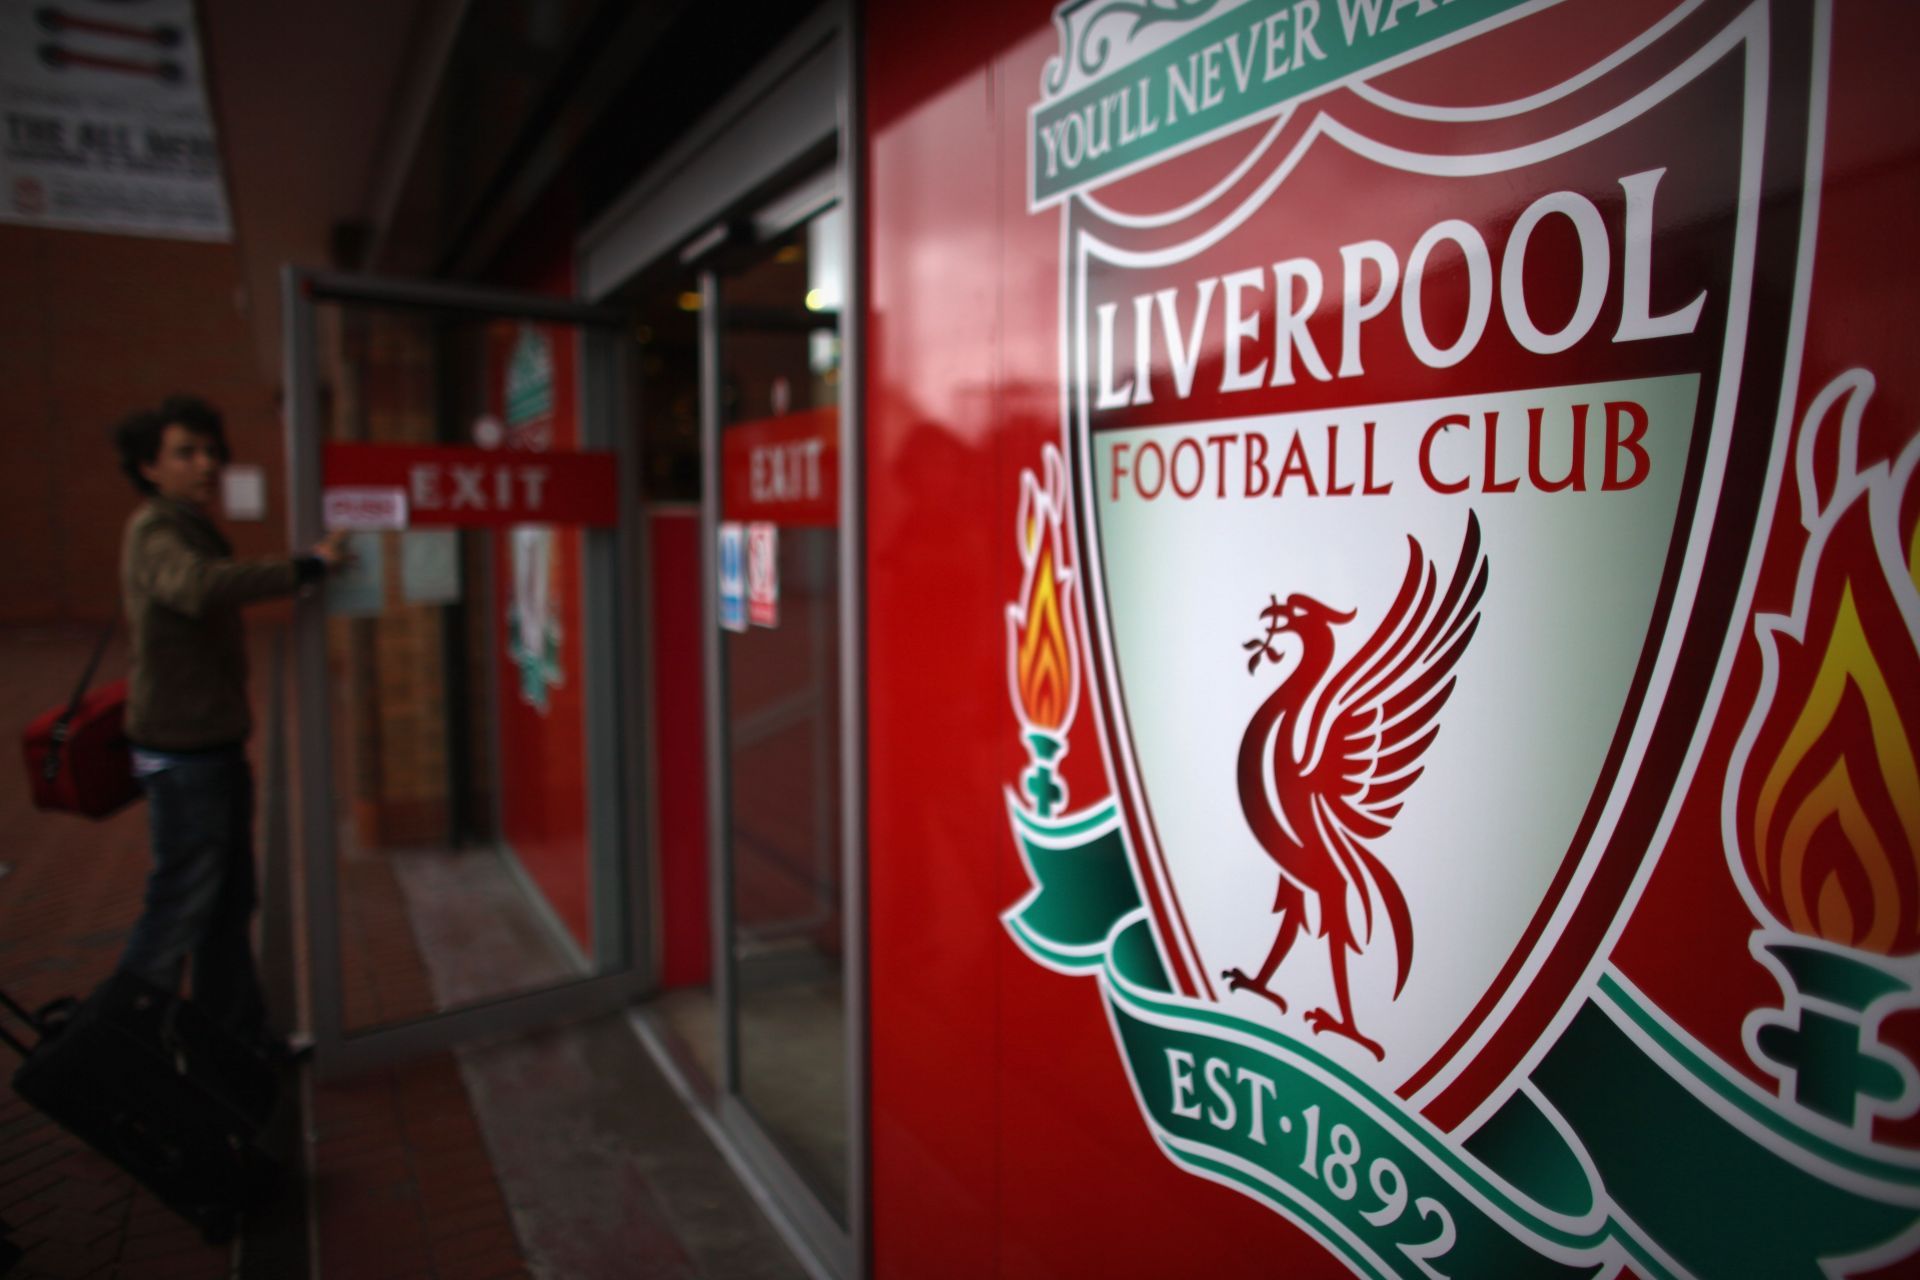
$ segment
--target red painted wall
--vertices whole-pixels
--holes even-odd
[[[869,853],[875,1254],[877,1275],[961,1276],[1270,1274],[1281,1257],[1295,1275],[1343,1274],[1273,1214],[1240,1197],[1197,1184],[1168,1165],[1141,1123],[1099,1005],[1079,983],[1048,976],[1020,954],[998,919],[1026,891],[1008,833],[1002,791],[1025,760],[1006,703],[1004,610],[1021,586],[1012,542],[1020,473],[1059,432],[1057,219],[1025,214],[1023,120],[1055,38],[1044,7],[980,11],[876,6],[869,14],[871,298],[868,338]],[[1067,756],[1069,791],[1103,791],[1097,751]]]
[[[701,683],[701,642],[700,521],[696,510],[651,513],[648,524],[649,576],[652,647],[652,756],[655,779],[655,858],[658,871],[660,984],[666,988],[701,985],[709,980],[712,966],[711,904],[707,871],[709,854],[706,800],[705,714]]]
[[[878,1276],[1349,1275],[1344,1263],[1269,1207],[1176,1167],[1146,1127],[1093,982],[1048,971],[1020,952],[1001,918],[1031,887],[1008,830],[1008,792],[1029,761],[1007,700],[1007,610],[1023,586],[1014,537],[1022,476],[1061,435],[1062,208],[1028,211],[1028,112],[1059,39],[1046,4],[959,7],[868,5],[865,20],[868,309],[866,387],[869,911],[874,1259]],[[1802,375],[1786,414],[1794,423],[1843,370],[1870,366],[1879,380],[1860,432],[1863,466],[1891,459],[1914,440],[1920,412],[1910,301],[1920,290],[1920,261],[1903,247],[1920,221],[1920,111],[1901,56],[1919,34],[1911,7],[1888,1],[1835,6],[1823,181]],[[1782,998],[1776,981],[1746,950],[1755,925],[1720,852],[1718,784],[1684,798],[1664,856],[1610,953],[1612,964],[1719,1055],[1768,1088],[1740,1045],[1741,1018]],[[1570,2],[1488,39],[1504,83],[1492,88],[1466,53],[1413,66],[1381,83],[1414,100],[1476,102],[1518,98],[1547,86],[1666,14],[1672,5]],[[1767,519],[1775,534],[1753,608],[1788,609],[1803,536],[1790,494]],[[1112,790],[1085,697],[1062,777],[1077,803]],[[1108,189],[1117,208],[1152,181],[1201,182],[1207,160],[1199,156]],[[1347,204],[1326,192],[1329,243],[1354,239],[1378,212]],[[1777,300],[1792,289],[1791,252],[1761,263],[1757,292]],[[1757,698],[1758,658],[1736,664],[1727,705],[1739,710]],[[1743,718],[1733,713],[1709,740],[1705,767],[1723,770]],[[1890,1017],[1884,1041],[1920,1054],[1920,1015]],[[1918,1145],[1912,1122],[1881,1122],[1873,1137],[1906,1149]],[[1910,727],[1920,712],[1920,684],[1893,690]],[[1732,485],[1760,486],[1762,467],[1754,459],[1734,467]],[[1770,173],[1769,202],[1799,201],[1799,190]],[[1386,209],[1417,232],[1436,216]],[[1910,893],[1912,849],[1895,872]],[[1764,434],[1739,446],[1764,456]]]

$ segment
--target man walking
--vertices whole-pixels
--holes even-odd
[[[271,1050],[282,1046],[266,1025],[266,1008],[251,949],[250,922],[256,899],[253,848],[254,790],[244,744],[252,727],[241,606],[295,593],[342,563],[344,534],[329,535],[305,555],[240,561],[210,515],[228,453],[221,415],[201,399],[179,396],[125,418],[115,432],[121,468],[147,500],[130,516],[122,545],[121,578],[132,649],[126,727],[133,747],[133,767],[148,796],[153,864],[141,912],[120,967],[173,991],[190,961],[194,1001],[230,1030]]]

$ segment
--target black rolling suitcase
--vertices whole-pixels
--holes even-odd
[[[274,1106],[278,1080],[271,1064],[222,1029],[191,1003],[128,973],[117,972],[83,1001],[61,1001],[31,1014],[1,991],[0,1000],[39,1037],[31,1046],[2,1031],[0,1036],[24,1057],[11,1082],[19,1096],[128,1172],[167,1206],[194,1223],[211,1243],[232,1237],[242,1214],[263,1205],[280,1184],[279,1166],[256,1142]]]

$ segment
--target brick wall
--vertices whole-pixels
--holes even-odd
[[[202,395],[223,409],[235,460],[264,468],[268,509],[262,522],[224,522],[240,556],[280,554],[286,550],[283,436],[275,387],[258,372],[239,256],[234,246],[0,225],[0,500],[0,624],[101,620],[119,616],[117,571],[121,527],[140,498],[117,469],[110,429],[125,413],[179,391]],[[438,612],[397,607],[378,620],[341,625],[362,631],[359,648],[336,639],[335,672],[347,679],[347,769],[363,839],[376,846],[443,840],[447,818],[445,712]],[[337,415],[357,419],[371,439],[430,441],[433,429],[433,358],[417,329],[401,324],[349,337],[332,362]],[[256,628],[285,624],[288,608],[280,603],[250,610]],[[335,327],[321,339],[331,346],[342,339]]]
[[[0,388],[4,389],[4,419],[0,421],[0,537],[9,552],[0,558],[0,623],[105,619],[118,613],[117,562],[120,527],[139,498],[119,472],[110,444],[110,428],[124,413],[180,390],[203,395],[224,409],[235,460],[261,465],[267,477],[267,519],[228,526],[240,555],[275,554],[285,549],[283,442],[274,389],[258,373],[235,246],[0,225]]]
[[[388,605],[377,618],[335,621],[330,628],[335,669],[345,683],[346,734],[351,750],[352,803],[358,841],[367,848],[436,844],[447,840],[449,816],[446,691],[442,610],[399,601],[400,551],[397,536],[380,537]],[[438,370],[431,328],[414,317],[360,313],[327,330],[337,335],[331,363],[336,436],[385,443],[430,443],[434,437]]]

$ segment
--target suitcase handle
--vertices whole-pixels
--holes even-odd
[[[38,1033],[42,1033],[43,1029],[38,1018],[23,1007],[4,990],[0,990],[0,1002],[19,1020]],[[31,1051],[29,1047],[8,1030],[4,1023],[0,1023],[0,1039],[24,1059]]]
[[[33,1012],[29,1012],[4,990],[0,988],[0,1005],[4,1005],[17,1019],[35,1032],[42,1041],[59,1032],[80,1002],[72,995],[57,998]],[[33,1050],[0,1023],[0,1042],[4,1042],[24,1059]]]

